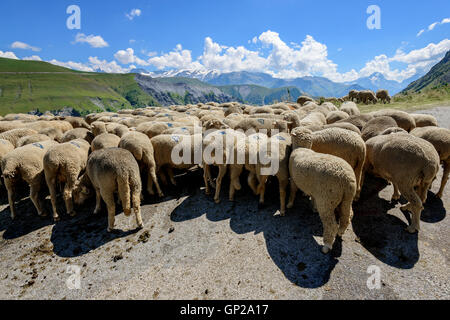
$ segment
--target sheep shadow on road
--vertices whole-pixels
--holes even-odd
[[[301,196],[299,191],[296,200],[295,207],[287,212],[285,218],[275,213],[279,210],[278,185],[275,178],[266,188],[266,201],[267,205],[263,208],[258,209],[258,197],[254,196],[244,183],[243,189],[236,194],[235,203],[228,202],[228,181],[223,183],[222,201],[219,206],[213,202],[211,196],[202,210],[194,212],[191,208],[197,206],[205,196],[203,193],[187,199],[174,210],[171,215],[171,220],[175,222],[181,222],[197,218],[205,212],[208,220],[215,222],[230,219],[230,229],[237,234],[245,234],[251,232],[255,234],[263,233],[268,253],[273,261],[289,281],[301,287],[308,288],[314,288],[321,287],[329,281],[330,275],[338,261],[342,249],[340,240],[337,240],[331,253],[327,255],[321,254],[321,245],[316,242],[314,236],[322,237],[322,226],[319,216],[311,211],[307,199]]]
[[[354,215],[352,222],[353,230],[357,237],[356,241],[360,244],[379,260],[394,267],[402,269],[412,269],[418,261],[420,256],[418,248],[418,235],[408,233],[405,229],[408,225],[400,218],[403,215],[395,202],[388,201],[378,196],[379,192],[383,192],[389,199],[392,194],[389,190],[383,190],[388,185],[384,180],[367,175],[364,184],[360,200],[353,205]],[[408,213],[405,217],[409,218]]]
[[[53,250],[55,254],[61,257],[69,258],[81,256],[106,244],[119,238],[123,238],[138,232],[138,229],[128,230],[129,231],[115,230],[109,234],[107,231],[108,219],[105,206],[103,206],[103,210],[97,215],[92,214],[93,204],[92,201],[83,206],[76,217],[70,217],[64,214],[61,215],[61,221],[57,222],[53,227],[50,241],[53,243]],[[116,219],[118,214],[123,212],[119,205],[116,209]],[[126,219],[130,219],[134,220],[133,216]]]

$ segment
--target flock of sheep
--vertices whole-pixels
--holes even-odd
[[[433,116],[407,113],[390,108],[362,115],[354,101],[344,102],[339,109],[329,101],[322,104],[300,97],[297,103],[280,103],[259,107],[233,103],[212,103],[184,106],[154,107],[90,114],[83,118],[55,116],[49,113],[39,116],[24,114],[10,114],[0,119],[0,151],[1,173],[7,192],[12,220],[17,216],[14,204],[17,181],[24,180],[30,187],[30,197],[39,215],[46,215],[43,203],[45,184],[50,192],[54,220],[58,221],[57,195],[62,193],[68,215],[75,215],[74,204],[79,205],[92,196],[96,197],[95,215],[100,212],[102,201],[106,204],[108,213],[108,231],[114,230],[115,204],[114,194],[118,194],[125,215],[130,215],[133,209],[138,227],[143,227],[140,204],[144,188],[151,195],[164,197],[160,183],[166,186],[176,183],[174,170],[186,171],[196,167],[202,167],[206,194],[215,188],[214,199],[219,204],[222,180],[229,173],[229,198],[232,202],[236,192],[241,190],[240,176],[246,171],[247,183],[260,202],[264,202],[265,185],[270,174],[276,176],[279,184],[280,214],[293,207],[297,189],[310,198],[312,207],[320,216],[323,226],[323,253],[331,250],[336,237],[344,234],[353,216],[352,203],[358,200],[366,172],[383,178],[394,185],[393,200],[402,196],[409,202],[400,208],[412,212],[412,220],[406,231],[413,233],[420,229],[420,216],[428,191],[438,172],[439,164],[443,164],[444,172],[437,197],[441,197],[450,172],[450,130],[438,127],[437,121]],[[214,150],[215,157],[201,156],[200,161],[180,162],[174,160],[174,151],[177,147],[192,159],[196,157],[197,150]],[[266,171],[268,164],[259,158],[262,149],[275,156],[277,171],[271,172]],[[218,177],[212,177],[211,166],[218,166]],[[289,184],[290,193],[287,205],[285,201]],[[242,162],[234,161],[242,154]]]

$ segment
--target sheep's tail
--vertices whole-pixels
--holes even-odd
[[[364,153],[361,157],[357,159],[357,162],[354,169],[356,179],[357,187],[356,193],[355,200],[358,200],[359,198],[362,187],[362,185],[363,181],[362,176],[364,169],[366,155],[365,152]]]
[[[131,205],[130,207],[131,197],[130,186],[128,176],[124,177],[120,175],[117,179],[118,192],[122,203],[122,207],[124,211],[124,214],[127,216],[131,215]]]
[[[132,176],[129,177],[129,182],[128,182],[130,190],[131,198],[131,205],[135,214],[138,210],[140,213],[140,206],[142,189],[142,185],[140,177],[139,172],[138,172],[136,177]]]

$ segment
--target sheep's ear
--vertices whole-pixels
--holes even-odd
[[[298,135],[294,132],[291,132],[291,135],[295,137]]]
[[[82,185],[82,190],[81,190],[83,194],[87,195],[91,192],[90,191],[87,187],[83,186]]]

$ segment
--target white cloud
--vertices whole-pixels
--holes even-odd
[[[41,51],[41,48],[35,47],[25,43],[18,41],[15,42],[11,44],[11,48],[16,49],[30,50],[33,51],[37,52]]]
[[[430,31],[434,29],[437,24],[439,24],[439,22],[434,22],[436,23],[433,23],[428,26],[428,30]]]
[[[132,9],[131,12],[126,14],[126,16],[129,20],[133,20],[135,17],[139,17],[142,13],[143,12],[139,9]]]
[[[128,68],[123,68],[116,63],[116,61],[113,61],[109,62],[105,60],[101,60],[97,57],[89,57],[89,62],[91,67],[95,70],[99,70],[108,73],[126,73],[130,71],[132,69]]]
[[[35,55],[31,56],[22,58],[22,60],[37,61],[42,61],[42,60],[39,56]]]
[[[59,61],[54,59],[50,61],[47,61],[52,64],[68,68],[81,71],[89,72],[93,72],[95,70],[85,64],[71,61],[65,62]]]
[[[200,69],[204,67],[198,62],[193,62],[192,60],[191,51],[183,49],[181,45],[182,44],[178,44],[174,50],[168,53],[161,56],[156,56],[149,59],[148,62],[155,67],[160,70],[167,68],[182,69]]]
[[[82,33],[78,33],[75,38],[74,44],[75,43],[88,43],[91,47],[95,48],[99,48],[108,47],[109,45],[102,37],[98,35],[99,36],[92,35],[86,36],[86,35]]]
[[[14,59],[18,60],[18,57],[12,52],[6,52],[0,51],[0,58],[5,58]]]
[[[133,48],[129,48],[125,50],[120,50],[114,55],[115,59],[121,63],[122,64],[128,64],[135,63],[141,66],[147,66],[150,64],[149,63],[135,56]]]
[[[428,26],[427,31],[431,31],[435,29],[436,26],[445,24],[450,23],[450,18],[445,18],[440,21],[437,21],[433,23]],[[425,31],[425,29],[423,29],[418,32],[417,37],[418,37],[424,33]]]

